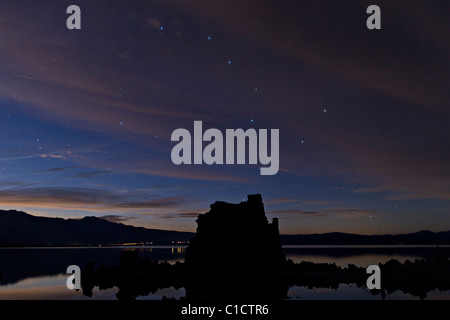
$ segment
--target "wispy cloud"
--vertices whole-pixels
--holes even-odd
[[[280,210],[268,211],[267,213],[271,215],[294,215],[305,216],[324,217],[330,215],[337,216],[343,218],[356,218],[376,214],[376,211],[355,209],[353,208],[346,208],[344,209],[330,209],[315,211],[305,211],[296,209],[284,210]]]
[[[311,201],[304,201],[301,203],[306,204],[322,205],[327,205],[331,203],[327,201],[317,201],[313,200]]]
[[[64,155],[58,154],[43,154],[42,153],[38,154],[24,155],[19,156],[3,158],[0,158],[0,161],[12,161],[25,159],[42,158],[62,159],[65,159]]]
[[[50,154],[42,154],[38,156],[42,157],[40,158],[45,158],[60,159],[64,159],[66,158],[62,155]]]
[[[286,210],[276,210],[268,211],[267,214],[276,215],[307,215],[322,216],[323,214],[322,212],[318,211],[306,211],[295,209],[290,209]]]
[[[231,171],[227,172],[226,168],[215,166],[202,165],[198,166],[188,165],[175,165],[169,160],[164,161],[152,161],[137,163],[132,167],[123,165],[113,168],[123,173],[137,173],[155,176],[167,177],[179,179],[212,181],[213,182],[220,181],[242,183],[253,183],[255,180],[246,176],[241,176]]]
[[[186,209],[180,208],[175,211],[167,212],[158,214],[159,217],[165,219],[178,219],[182,218],[193,219],[197,219],[200,214],[208,213],[209,209],[210,208],[202,207],[204,208],[192,209]]]
[[[104,215],[97,217],[106,220],[110,222],[119,223],[126,222],[137,218],[133,217],[131,217],[120,215]]]
[[[173,208],[181,206],[186,203],[186,197],[166,197],[164,198],[157,199],[153,200],[136,202],[121,203],[117,205],[117,207],[122,208],[132,208],[145,209],[149,208],[153,209],[166,208]]]
[[[356,218],[375,214],[378,212],[370,210],[364,210],[351,208],[349,209],[332,209],[322,210],[321,212],[325,214],[338,215],[339,217],[346,218]]]
[[[448,44],[435,34],[448,30],[449,23],[445,14],[439,11],[439,4],[429,5],[415,0],[407,7],[395,2],[384,3],[383,9],[393,14],[383,17],[385,23],[398,27],[388,35],[375,39],[363,33],[360,16],[366,9],[365,4],[354,0],[349,6],[335,6],[332,0],[315,4],[311,3],[293,3],[283,6],[269,2],[258,4],[258,10],[254,10],[254,3],[235,0],[224,0],[211,3],[190,3],[180,0],[169,0],[168,2],[181,7],[188,11],[219,23],[231,32],[242,37],[250,38],[290,57],[301,61],[335,76],[351,81],[359,86],[374,90],[419,104],[426,108],[431,107],[448,113],[447,102],[448,97],[445,82],[440,76],[436,81],[429,79],[428,74],[442,75],[440,68],[441,64],[430,60],[420,52],[409,50],[411,38],[438,53],[437,58],[445,65],[450,49]],[[377,56],[386,45],[397,50],[392,51],[388,61]],[[331,10],[321,28],[317,28],[317,18]],[[432,25],[425,19],[421,19],[426,14],[436,19]],[[337,32],[333,26],[338,25],[347,32]],[[417,60],[427,67],[415,68]],[[349,18],[342,22],[343,15]],[[354,37],[348,38],[350,32]],[[412,59],[404,59],[407,55]]]
[[[67,170],[78,168],[81,168],[77,166],[70,166],[68,167],[60,167],[52,168],[40,171],[39,172],[39,173],[43,173],[56,172]]]
[[[275,198],[277,199],[272,199],[264,201],[266,204],[270,204],[270,205],[274,204],[289,203],[298,202],[298,200],[290,198]]]
[[[109,210],[119,212],[128,212],[137,211],[145,213],[145,210],[156,209],[173,210],[190,203],[188,197],[166,197],[155,195],[150,196],[146,194],[131,191],[127,192],[122,191],[118,192],[104,189],[65,187],[58,188],[50,187],[15,187],[17,188],[0,190],[0,205],[3,206],[39,208],[96,211],[104,212]],[[153,214],[150,210],[147,214]]]
[[[110,174],[114,173],[113,171],[109,170],[103,170],[99,171],[95,171],[87,172],[77,173],[75,176],[78,178],[89,178],[100,175]]]

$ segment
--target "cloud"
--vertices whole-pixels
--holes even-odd
[[[200,66],[208,63],[204,56],[195,57],[184,52],[190,63],[173,64],[180,52],[158,45],[149,29],[157,29],[161,24],[151,6],[146,4],[138,7],[142,14],[104,14],[90,20],[92,33],[96,40],[87,46],[83,37],[67,37],[64,28],[56,27],[56,19],[35,19],[48,9],[36,3],[23,6],[5,3],[8,14],[0,20],[0,41],[4,48],[0,68],[9,72],[0,74],[0,96],[14,102],[23,114],[74,129],[104,134],[114,142],[135,143],[163,155],[170,155],[169,136],[173,129],[192,124],[192,120],[217,115],[210,123],[238,123],[248,110],[258,110],[258,114],[267,118],[266,123],[281,129],[281,159],[284,171],[291,175],[332,176],[357,184],[368,183],[387,192],[386,199],[450,198],[448,160],[450,155],[442,133],[448,130],[448,72],[442,67],[448,64],[449,45],[446,35],[450,24],[444,10],[440,13],[438,5],[412,0],[408,6],[392,2],[383,7],[383,21],[390,32],[371,33],[365,29],[365,3],[350,0],[346,6],[330,1],[315,3],[311,1],[290,2],[284,6],[268,1],[237,1],[191,2],[168,0],[164,5],[176,8],[182,18],[189,13],[197,21],[214,21],[230,39],[242,39],[246,43],[257,43],[258,52],[269,51],[278,63],[271,66],[255,59],[251,49],[247,55],[252,63],[233,71],[236,77],[243,75],[242,82],[236,81],[237,88],[250,81],[245,75],[253,73],[268,87],[262,100],[240,99],[222,78],[229,74],[213,65],[207,65],[208,72],[202,74]],[[138,173],[175,179],[253,183],[246,176],[214,166],[171,166],[170,159],[153,159],[146,162],[126,157],[116,157],[116,161],[97,160],[91,157],[77,158],[68,151],[5,158],[0,161],[40,158],[52,160],[73,160],[98,170],[78,175],[84,179],[101,174],[103,169],[114,165],[113,172]],[[130,18],[142,17],[132,33],[123,27],[130,22]],[[300,146],[292,141],[305,135],[311,139]],[[99,13],[111,6],[108,1],[99,1]],[[156,135],[164,138],[165,143],[151,139]],[[324,103],[329,105],[327,115],[323,114]],[[141,48],[135,51],[124,52],[124,48]],[[153,70],[149,75],[142,71],[143,67]],[[289,68],[284,67],[280,61],[289,61]],[[144,201],[139,201],[143,207],[153,205]],[[325,168],[324,159],[334,164]],[[176,76],[172,76],[171,66],[175,66]],[[219,112],[218,100],[224,105]],[[316,80],[324,75],[325,81]]]
[[[19,188],[4,190],[0,190],[1,203],[15,203],[19,204],[34,203],[37,205],[41,203],[49,203],[73,205],[83,205],[102,204],[113,203],[116,201],[120,200],[120,196],[111,192],[99,189],[79,188],[74,187],[68,188],[37,187],[29,188]]]
[[[180,0],[169,0],[168,2],[183,8],[195,15],[207,18],[220,24],[235,35],[250,38],[290,57],[301,61],[335,76],[351,81],[360,86],[374,90],[448,113],[447,104],[448,100],[446,78],[441,69],[450,53],[450,45],[442,36],[450,26],[444,10],[439,3],[430,4],[419,1],[410,1],[407,6],[394,2],[383,2],[383,12],[389,12],[383,16],[383,24],[389,28],[389,33],[371,33],[365,27],[365,12],[367,5],[358,1],[348,1],[345,6],[332,1],[319,2],[303,1],[289,3],[282,6],[275,2],[259,1],[220,0],[208,3],[204,2],[190,3]],[[431,61],[425,52],[433,53],[437,60]],[[390,54],[386,59],[382,56],[387,50]],[[430,79],[429,74],[435,74],[438,78]],[[425,17],[433,17],[433,24]],[[328,19],[319,19],[325,15]],[[423,67],[417,68],[419,62]]]
[[[198,218],[198,216],[202,213],[190,212],[192,213],[186,212],[180,212],[182,213],[177,213],[176,216],[180,218]]]
[[[0,161],[12,161],[25,159],[42,158],[62,159],[64,159],[66,158],[62,155],[58,154],[33,154],[29,155],[25,155],[19,156],[14,157],[0,158]]]
[[[151,29],[160,30],[160,27],[161,25],[159,21],[153,18],[148,18],[146,21],[145,26],[147,29]]]
[[[118,54],[119,57],[126,60],[129,60],[130,58],[127,54],[123,53]]]
[[[309,204],[322,205],[326,205],[330,204],[330,202],[324,201],[304,201],[301,203],[305,204]]]
[[[279,198],[275,199],[271,199],[267,201],[263,201],[267,204],[271,204],[270,205],[274,204],[289,203],[296,202],[299,200],[288,198]]]
[[[166,219],[178,219],[183,218],[194,219],[198,218],[199,215],[203,213],[189,212],[180,212],[178,213],[171,213],[161,214],[157,215],[161,218]]]
[[[110,170],[103,170],[101,171],[94,171],[81,173],[77,173],[75,176],[78,178],[89,178],[100,175],[111,174],[114,172]]]
[[[180,179],[212,181],[220,181],[242,183],[253,183],[255,180],[251,178],[241,176],[232,171],[226,172],[228,168],[223,165],[183,165],[174,165],[168,158],[164,161],[152,161],[136,163],[131,168],[129,165],[116,167],[114,169],[122,173],[136,173]],[[255,173],[257,171],[255,166]]]
[[[319,211],[304,211],[296,209],[291,209],[289,210],[280,210],[268,211],[267,214],[277,214],[286,215],[284,214],[291,215],[314,215],[319,216],[323,214]]]
[[[129,217],[120,215],[104,215],[102,216],[98,216],[98,218],[103,219],[110,222],[119,223],[126,222],[137,218],[133,217]]]
[[[62,155],[48,154],[40,154],[42,155],[38,155],[42,158],[47,158],[60,159],[64,159],[66,158]]]
[[[266,78],[274,78],[271,88],[274,98],[267,92],[260,108],[271,114],[272,124],[282,124],[286,149],[281,151],[283,167],[291,168],[291,174],[313,176],[318,172],[359,184],[368,182],[392,191],[409,195],[405,197],[450,199],[449,168],[447,160],[450,156],[448,147],[442,138],[442,132],[447,132],[449,108],[448,79],[450,75],[447,67],[450,45],[447,35],[450,23],[440,1],[432,4],[413,0],[406,6],[396,2],[383,2],[383,32],[377,33],[365,29],[366,3],[358,1],[348,1],[344,4],[338,4],[334,1],[317,2],[307,1],[292,2],[282,6],[275,2],[257,1],[220,0],[208,3],[188,3],[178,0],[167,1],[182,8],[197,18],[209,19],[239,38],[250,39],[288,59],[291,66],[296,66],[296,61],[311,68],[313,72],[305,68],[293,67],[301,76],[295,77],[285,70],[279,79],[267,72]],[[331,84],[316,80],[318,72],[336,81]],[[299,136],[307,136],[304,144],[298,145]],[[276,111],[265,105],[274,105],[280,107]],[[329,110],[326,115],[322,111],[325,107]],[[283,79],[296,79],[288,82]],[[318,19],[326,15],[327,19]]]
[[[325,214],[329,214],[336,215],[342,218],[356,218],[375,214],[378,212],[369,210],[364,210],[349,208],[351,209],[330,209],[322,210],[321,212]]]
[[[205,208],[193,209],[189,209],[179,208],[175,211],[162,212],[158,214],[159,217],[165,219],[184,219],[182,218],[191,219],[197,219],[200,214],[204,214],[210,210],[210,208],[209,208],[203,207]]]
[[[331,215],[337,216],[341,218],[356,218],[376,214],[376,211],[355,209],[353,208],[346,208],[344,209],[328,209],[316,211],[305,211],[296,209],[284,210],[280,210],[268,211],[267,214],[276,215],[295,215],[306,216],[323,217]]]
[[[144,214],[153,214],[154,212],[148,210],[154,209],[173,210],[183,205],[187,205],[191,204],[187,197],[166,197],[154,195],[150,196],[144,193],[131,191],[127,192],[117,192],[104,189],[90,188],[66,187],[14,187],[16,188],[0,190],[0,206],[11,206],[14,208],[24,207],[52,209],[82,210],[86,210],[103,212],[107,211],[124,212],[138,212]],[[145,199],[152,198],[149,200]]]
[[[118,207],[123,208],[135,208],[144,209],[149,208],[153,209],[164,208],[172,208],[180,206],[185,204],[186,202],[186,197],[166,197],[164,198],[146,201],[137,202],[121,203],[117,205]]]
[[[0,187],[10,188],[27,186],[32,184],[28,182],[24,183],[26,182],[12,181],[0,181]]]
[[[39,171],[39,173],[44,173],[55,172],[67,170],[71,169],[80,168],[77,166],[70,166],[68,167],[58,167],[45,170]]]

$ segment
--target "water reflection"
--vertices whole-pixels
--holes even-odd
[[[186,247],[175,247],[177,248],[172,247],[172,254],[183,255],[184,257],[185,253]]]
[[[100,290],[98,287],[94,288],[92,297],[84,296],[81,291],[72,290],[68,290],[65,284],[67,277],[64,273],[59,275],[35,277],[21,280],[14,284],[0,286],[0,300],[116,300],[117,296],[118,288],[114,288],[106,290]],[[146,296],[140,296],[137,300],[160,300],[164,297],[169,298],[173,298],[178,300],[186,295],[185,288],[176,289],[172,287],[159,290]]]
[[[291,287],[288,292],[289,300],[380,300],[383,298],[379,295],[374,295],[354,285],[340,284],[337,289],[321,288],[311,288],[295,286]],[[398,290],[385,296],[385,300],[420,300],[419,297]],[[450,300],[450,292],[435,290],[427,293],[427,300]]]
[[[166,261],[173,264],[177,261],[184,261],[185,247],[160,246],[148,247],[136,246],[138,247],[92,247],[48,248],[0,248],[0,273],[1,271],[0,285],[15,283],[23,279],[35,277],[55,275],[64,273],[69,265],[77,265],[82,268],[89,262],[93,262],[97,265],[103,264],[114,265],[119,263],[118,256],[122,251],[137,250],[142,258],[153,260]]]
[[[139,256],[146,259],[164,261],[173,264],[177,261],[183,262],[187,250],[185,246],[157,246],[152,247],[122,247],[107,248],[103,247],[53,248],[0,248],[0,270],[2,274],[0,281],[0,299],[116,299],[117,288],[105,290],[94,289],[92,298],[85,297],[81,292],[72,291],[67,289],[65,283],[67,277],[64,273],[68,265],[75,264],[83,268],[88,262],[93,261],[97,267],[102,264],[117,265],[120,252],[132,250],[138,250]],[[296,263],[303,261],[310,261],[316,263],[335,263],[339,266],[346,267],[350,264],[363,267],[373,264],[384,263],[392,258],[401,262],[431,257],[436,254],[436,247],[390,247],[386,248],[374,247],[350,247],[343,248],[331,247],[284,247],[287,259],[291,259]],[[337,290],[331,289],[310,289],[303,287],[290,287],[287,295],[292,299],[380,299],[380,296],[372,296],[360,288],[344,285],[340,285]],[[183,287],[177,290],[172,287],[158,290],[146,296],[139,296],[138,299],[160,299],[164,296],[179,299],[187,294]],[[431,291],[426,299],[450,299],[450,292]],[[412,299],[415,297],[399,292],[393,292],[386,299]],[[439,254],[450,258],[450,246],[439,248]]]
[[[424,259],[431,258],[438,255],[450,258],[450,246],[442,246],[438,248],[434,246],[341,246],[337,247],[329,246],[286,246],[283,248],[287,259],[291,259],[294,263],[299,263],[303,261],[310,261],[316,263],[334,263],[338,266],[345,267],[349,264],[353,264],[360,267],[366,267],[373,264],[377,265],[388,261],[394,259],[402,263],[408,260],[413,261],[416,259]]]

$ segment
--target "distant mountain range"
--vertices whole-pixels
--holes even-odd
[[[6,211],[0,210],[0,246],[59,246],[92,245],[108,245],[138,243],[169,244],[176,242],[187,242],[196,234],[189,232],[183,232],[143,228],[112,222],[96,217],[85,217],[81,219],[69,219],[40,217],[14,210]],[[375,235],[371,236],[341,233],[334,233],[299,235],[280,235],[281,241],[283,245],[394,245],[398,244],[409,245],[423,245],[450,244],[450,231],[442,232],[420,231],[415,233],[395,235]],[[229,237],[233,236],[232,229]]]
[[[131,226],[112,222],[96,217],[85,217],[81,219],[71,219],[53,218],[33,216],[23,212],[13,210],[9,211],[0,210],[0,246],[47,246],[94,245],[108,245],[132,243],[170,244],[174,241],[188,241],[192,238],[194,234],[189,232],[184,232],[170,231]]]
[[[337,245],[450,245],[450,231],[440,232],[437,233],[425,230],[414,233],[394,235],[362,235],[342,233],[337,232],[321,234],[295,235],[280,235],[281,241],[284,245]]]

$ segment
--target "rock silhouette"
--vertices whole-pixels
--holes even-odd
[[[382,277],[381,290],[368,290],[366,286],[367,274],[365,268],[351,265],[344,269],[334,264],[305,262],[295,263],[286,259],[281,247],[277,219],[270,224],[265,216],[262,198],[260,194],[248,196],[248,201],[237,204],[218,202],[212,204],[209,212],[199,215],[197,233],[192,239],[187,251],[185,264],[178,262],[173,265],[166,262],[151,261],[139,257],[137,251],[125,251],[119,256],[120,264],[116,266],[103,265],[96,269],[93,263],[88,263],[82,272],[82,287],[84,295],[91,296],[94,287],[98,286],[100,290],[115,287],[120,288],[116,298],[123,300],[134,299],[139,296],[154,293],[159,289],[172,287],[177,288],[185,287],[186,295],[183,299],[190,301],[256,301],[266,301],[286,299],[289,288],[293,286],[337,289],[340,284],[352,284],[365,289],[371,294],[380,295],[382,299],[398,289],[424,299],[431,290],[450,290],[450,259],[441,256],[402,263],[392,260],[380,265]]]
[[[218,201],[210,206],[210,211],[205,214],[200,215],[196,221],[198,225],[196,234],[191,240],[187,250],[185,259],[187,266],[199,270],[231,270],[262,271],[277,270],[285,263],[286,259],[281,246],[278,225],[278,219],[273,219],[273,223],[269,223],[265,215],[261,194],[248,195],[248,201],[237,204],[232,204]]]

